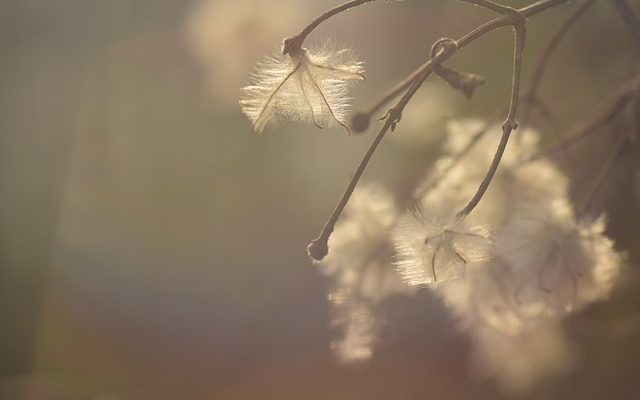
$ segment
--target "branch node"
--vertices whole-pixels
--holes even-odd
[[[435,58],[438,53],[438,51],[442,51],[446,53],[451,53],[455,52],[458,48],[458,42],[454,39],[446,37],[442,37],[434,42],[431,48],[430,53],[430,58]]]
[[[510,120],[505,121],[503,125],[502,126],[503,131],[507,129],[512,130],[517,130],[518,126],[519,126],[517,121],[516,120],[512,120],[508,119]]]

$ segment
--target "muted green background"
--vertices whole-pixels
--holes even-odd
[[[372,136],[346,136],[341,130],[317,130],[286,124],[257,137],[235,105],[240,86],[214,88],[206,81],[210,70],[192,53],[185,27],[196,2],[177,0],[0,0],[0,369],[0,399],[494,399],[500,396],[492,384],[472,382],[465,371],[469,345],[429,293],[388,302],[389,323],[383,332],[379,350],[370,364],[349,368],[339,366],[328,350],[331,334],[326,296],[328,284],[306,257],[305,244],[316,235]],[[539,386],[529,397],[537,399],[640,399],[640,331],[614,336],[608,334],[611,321],[640,312],[636,266],[640,247],[638,202],[634,196],[638,150],[628,149],[597,204],[611,213],[610,234],[631,257],[623,283],[609,303],[598,305],[567,323],[584,363],[574,372]],[[410,0],[369,5],[325,23],[310,40],[331,36],[354,47],[367,64],[368,80],[356,90],[356,105],[365,104],[424,61],[430,44],[441,35],[457,37],[491,17],[488,12],[459,2]],[[540,92],[559,120],[562,131],[627,78],[635,45],[611,7],[602,1],[580,22],[554,56]],[[506,99],[510,82],[511,35],[506,31],[494,33],[457,55],[451,65],[486,76],[487,82],[470,102],[433,80],[423,90],[446,99],[450,108],[424,135],[438,136],[447,118],[488,115]],[[375,157],[364,179],[377,180],[405,194],[438,153],[437,144],[387,139]],[[530,20],[525,61],[525,81],[551,31],[578,5],[573,3]],[[607,131],[584,148],[578,182],[585,182],[601,162]],[[337,2],[297,2],[300,28],[310,16]],[[249,45],[251,36],[238,33],[227,44],[232,52]],[[422,128],[400,125],[394,136]],[[257,53],[266,55],[278,46],[278,39]],[[248,0],[237,0],[238,10],[256,5]],[[242,68],[241,75],[249,72],[256,58]],[[529,2],[511,1],[516,7]]]

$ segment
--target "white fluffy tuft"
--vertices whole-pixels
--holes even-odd
[[[488,231],[479,226],[471,226],[466,220],[461,220],[449,215],[430,215],[419,209],[404,214],[399,220],[393,232],[393,238],[397,255],[395,265],[405,281],[412,286],[433,284],[445,282],[449,280],[464,278],[468,268],[476,265],[490,256],[492,244],[491,237]]]
[[[372,185],[364,185],[355,190],[343,217],[337,225],[329,241],[330,251],[319,265],[321,271],[332,279],[332,288],[329,297],[333,307],[333,325],[341,331],[331,346],[341,362],[351,362],[362,361],[371,357],[379,329],[382,325],[382,319],[377,313],[377,305],[392,295],[411,293],[411,289],[402,283],[391,264],[392,247],[390,237],[390,230],[396,219],[397,209],[390,194],[380,186]]]
[[[240,103],[243,111],[251,121],[256,132],[260,132],[269,124],[283,118],[314,125],[320,128],[335,126],[337,124],[348,130],[345,120],[350,108],[349,90],[353,82],[364,79],[362,62],[357,61],[349,49],[336,50],[331,44],[326,44],[315,50],[303,49],[295,55],[275,55],[266,59],[257,65],[256,71],[251,77],[251,83],[243,88]]]

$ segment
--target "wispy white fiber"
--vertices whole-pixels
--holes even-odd
[[[623,257],[614,249],[612,241],[606,237],[604,216],[594,221],[582,220],[576,216],[570,201],[568,177],[551,162],[543,159],[532,162],[524,162],[538,151],[538,133],[526,129],[510,142],[502,162],[485,196],[470,216],[490,228],[496,236],[488,256],[480,260],[460,278],[429,286],[442,300],[473,344],[472,365],[476,377],[494,379],[508,393],[520,394],[545,378],[567,370],[573,365],[573,352],[561,329],[561,322],[564,317],[609,296],[619,275]],[[466,155],[456,162],[456,158],[485,123],[470,120],[460,123],[449,123],[449,137],[445,143],[445,155],[427,178],[426,183],[448,170],[447,175],[429,190],[418,190],[419,201],[425,209],[434,210],[463,206],[476,190],[494,154],[499,138],[499,128],[490,128]],[[405,235],[396,245],[403,261],[400,265],[408,281],[430,284],[434,273],[429,274],[429,256],[433,261],[433,249],[421,244],[421,238],[447,230],[446,219],[425,223],[437,231],[433,233],[410,219],[397,225],[404,226]],[[450,272],[442,275],[458,278],[461,270],[454,262],[443,265],[431,261],[431,268]],[[442,235],[439,243],[451,242],[453,238]],[[458,244],[456,249],[465,248]]]
[[[573,215],[573,211],[567,201],[558,199],[548,204],[537,204],[535,208],[523,209],[504,227],[497,240],[498,255],[510,265],[510,278],[513,282],[513,295],[522,311],[533,316],[540,314],[548,316],[561,316],[578,310],[589,304],[607,297],[611,291],[621,266],[621,255],[614,251],[612,243],[604,234],[604,217],[592,222],[578,222]]]
[[[336,339],[331,346],[340,360],[344,362],[355,362],[365,360],[372,356],[379,329],[383,326],[384,320],[376,308],[381,302],[393,295],[411,293],[411,289],[402,283],[391,264],[392,248],[390,238],[390,231],[394,223],[398,212],[392,196],[382,186],[372,185],[363,185],[356,189],[343,216],[337,225],[329,241],[329,253],[319,265],[319,270],[331,278],[332,286],[329,297],[333,308],[333,326],[339,331]]]
[[[314,125],[320,128],[328,127],[339,124],[348,130],[345,119],[349,111],[350,103],[349,89],[353,82],[364,79],[362,63],[356,59],[349,49],[336,50],[331,44],[326,44],[314,50],[302,49],[294,54],[281,55],[277,54],[266,59],[259,64],[251,77],[251,83],[243,88],[240,102],[243,111],[251,121],[256,132],[261,132],[267,124],[274,123],[283,118]]]
[[[492,244],[490,233],[480,226],[470,225],[467,220],[458,219],[452,214],[437,214],[428,212],[419,208],[402,215],[393,231],[393,239],[396,252],[396,258],[395,265],[405,281],[412,286],[433,284],[445,282],[449,280],[464,278],[467,270],[490,256]]]

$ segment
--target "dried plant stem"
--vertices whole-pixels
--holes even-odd
[[[356,185],[379,144],[388,131],[394,129],[396,124],[401,119],[401,114],[406,105],[425,80],[433,70],[433,66],[435,62],[441,62],[440,58],[444,58],[449,56],[446,51],[442,51],[434,58],[427,63],[431,67],[422,71],[421,79],[415,79],[409,88],[395,106],[390,109],[383,126],[371,144],[360,163],[332,214],[325,224],[320,235],[309,244],[307,249],[310,257],[318,261],[322,260],[328,252],[328,240],[332,232],[339,217],[354,191]]]
[[[365,131],[369,126],[371,118],[383,108],[388,103],[406,91],[409,87],[416,79],[420,75],[421,71],[417,70],[410,75],[395,85],[381,97],[362,110],[356,112],[352,118],[352,131],[357,133]]]
[[[284,40],[283,54],[294,53],[301,48],[303,43],[308,35],[323,22],[332,17],[338,14],[358,6],[375,1],[377,0],[352,0],[335,7],[325,12],[319,16],[304,28],[301,32],[294,36]]]
[[[426,195],[444,179],[448,176],[448,175],[473,148],[488,131],[492,124],[503,114],[501,109],[499,113],[494,113],[487,121],[481,129],[477,131],[463,149],[454,156],[449,164],[441,171],[436,175],[431,176],[426,184],[419,188],[414,195],[414,198],[419,199]]]
[[[453,157],[450,164],[448,165],[436,176],[431,177],[428,182],[417,191],[414,196],[416,198],[420,198],[428,193],[444,179],[446,178],[453,169],[473,148],[488,131],[492,124],[501,116],[507,112],[508,105],[497,109],[487,120],[483,127],[474,134],[469,142],[462,150]],[[555,125],[556,121],[551,121],[552,117],[546,111],[541,109],[541,112]],[[534,100],[521,99],[522,103]],[[537,107],[544,107],[540,104],[536,104]]]
[[[537,2],[517,10],[523,17],[527,18],[533,15],[546,11],[546,10],[557,6],[563,4],[567,2],[567,0],[539,0]]]
[[[502,127],[502,136],[492,162],[484,178],[475,194],[466,206],[457,213],[457,218],[464,218],[475,208],[484,195],[490,184],[496,172],[507,145],[511,132],[517,128],[516,114],[517,112],[520,87],[522,56],[525,42],[526,30],[524,19],[514,24],[515,40],[512,82],[512,88],[507,118]]]
[[[552,54],[572,27],[580,18],[597,0],[587,0],[566,19],[555,32],[543,50],[538,62],[534,69],[528,90],[523,98],[533,102],[537,97],[537,92]],[[522,119],[522,125],[527,127],[530,117],[531,111],[531,107],[525,107]]]
[[[461,1],[469,3],[486,8],[499,14],[504,15],[515,12],[516,10],[510,7],[504,6],[500,4],[494,2],[490,0],[461,0]]]
[[[531,98],[521,98],[521,101],[529,107],[530,107],[532,112],[536,108],[540,114],[546,121],[553,132],[557,137],[560,137],[560,122],[548,107],[546,104],[536,97]],[[520,120],[522,121],[520,125],[526,128],[527,124],[523,119],[525,118],[521,117]],[[526,107],[525,110],[529,110]]]
[[[362,110],[354,114],[352,121],[352,132],[362,132],[368,128],[371,119],[382,107],[405,91],[421,71],[417,70],[410,75],[398,83],[392,88],[378,99]],[[520,12],[525,18],[532,15],[538,11],[543,5],[541,4],[534,8],[535,4],[520,10],[516,10],[510,7],[503,6],[494,2],[486,0],[460,0],[490,9],[502,15],[514,14]],[[547,60],[543,60],[536,68],[537,74],[541,75],[533,80],[540,81]],[[546,49],[544,53],[543,59],[548,58],[556,44],[549,44],[550,49]],[[564,36],[564,33],[558,32],[556,36]],[[562,25],[571,24],[572,22],[567,21]],[[592,3],[597,0],[589,0],[588,3]],[[531,88],[538,85],[532,83]],[[528,94],[525,98],[532,97]],[[531,89],[528,93],[534,93]],[[555,41],[559,41],[560,37]],[[438,69],[434,72],[438,73]]]
[[[579,211],[578,215],[583,216],[588,212],[594,200],[596,195],[600,190],[619,158],[629,138],[625,132],[620,132],[617,136],[613,145],[599,171],[593,180],[593,183],[589,190],[585,196],[581,207]]]
[[[421,70],[416,70],[410,75],[395,85],[387,92],[364,109],[354,113],[351,124],[353,132],[363,132],[369,127],[371,119],[378,112],[389,102],[397,97],[405,91],[420,74]],[[443,78],[443,80],[448,81],[445,75],[446,71],[438,63],[434,68],[433,72]],[[471,94],[465,93],[468,97]]]
[[[597,107],[589,114],[589,118],[577,124],[564,139],[523,161],[523,164],[529,163],[544,157],[548,157],[575,144],[581,140],[587,137],[612,120],[624,106],[628,103],[631,96],[640,91],[640,75],[622,85],[620,89],[614,94]]]
[[[535,3],[501,16],[478,27],[456,41],[451,41],[456,46],[443,46],[436,56],[431,58],[411,75],[415,77],[408,89],[396,105],[389,110],[384,124],[368,150],[349,183],[338,204],[324,226],[319,236],[310,243],[307,248],[310,257],[318,261],[322,260],[328,252],[328,240],[340,215],[347,203],[356,185],[378,145],[389,129],[393,129],[400,119],[403,109],[424,81],[433,71],[435,66],[440,64],[449,58],[459,50],[488,33],[503,27],[510,26],[515,28],[514,72],[512,82],[512,89],[507,120],[503,126],[503,135],[492,164],[489,170],[472,201],[458,215],[466,215],[473,209],[488,187],[502,156],[511,131],[517,127],[515,117],[517,109],[520,83],[521,60],[525,37],[525,22],[526,18],[567,2],[569,0],[542,0]]]

